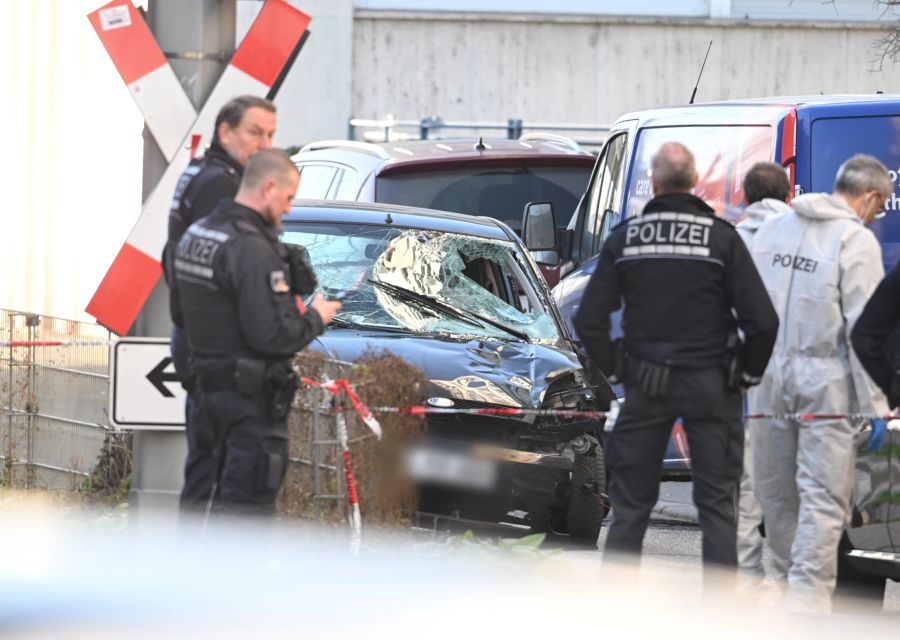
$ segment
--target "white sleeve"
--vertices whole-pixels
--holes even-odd
[[[845,336],[857,406],[859,412],[883,415],[889,412],[886,397],[865,371],[851,346],[850,333],[865,305],[884,276],[880,244],[872,232],[864,228],[858,228],[854,227],[852,231],[844,237],[839,261],[841,306],[844,320]]]

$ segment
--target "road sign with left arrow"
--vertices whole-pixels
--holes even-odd
[[[170,354],[170,341],[166,339],[142,338],[122,338],[114,344],[110,361],[110,416],[114,426],[131,429],[142,429],[167,430],[183,428],[184,420],[185,393],[176,377]]]

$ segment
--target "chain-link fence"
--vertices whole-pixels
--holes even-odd
[[[26,346],[6,345],[0,349],[0,456],[4,464],[2,478],[7,486],[68,490],[84,487],[91,483],[92,475],[105,454],[112,452],[128,465],[131,457],[127,453],[126,434],[112,431],[107,413],[109,385],[108,368],[109,348],[102,343],[110,339],[110,333],[98,325],[53,317],[0,309],[0,340],[31,343]],[[94,341],[99,344],[46,346],[34,342]]]

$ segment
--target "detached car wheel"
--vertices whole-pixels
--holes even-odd
[[[597,543],[603,520],[609,511],[606,501],[607,483],[605,459],[601,445],[596,445],[590,453],[576,456],[568,502],[565,515],[566,528],[573,541],[593,546]]]

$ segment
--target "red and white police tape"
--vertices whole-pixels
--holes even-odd
[[[607,411],[573,410],[565,409],[527,409],[511,407],[457,408],[430,407],[421,405],[393,407],[369,407],[359,398],[348,379],[328,380],[321,382],[304,377],[299,380],[306,385],[320,387],[335,395],[344,391],[353,408],[370,430],[380,439],[382,435],[382,427],[373,414],[439,415],[441,414],[458,415],[565,417],[580,418],[607,418],[611,413]],[[822,420],[839,420],[844,419],[856,422],[862,422],[874,420],[900,420],[900,413],[877,414],[857,413],[761,413],[743,415],[744,420],[790,420],[798,422],[808,422]],[[115,340],[0,340],[0,348],[44,347],[67,346],[108,346],[115,343]]]

